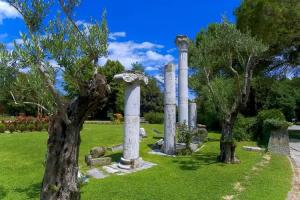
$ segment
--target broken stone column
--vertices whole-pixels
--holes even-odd
[[[124,127],[123,155],[119,164],[119,167],[125,169],[129,169],[138,167],[140,159],[139,154],[139,143],[140,135],[139,137],[140,125],[140,85],[143,81],[146,85],[148,82],[148,78],[144,74],[128,72],[129,73],[125,73],[114,75],[114,79],[125,82],[126,86],[125,92]]]
[[[190,130],[194,130],[196,128],[197,124],[197,104],[193,102],[190,102],[189,105],[189,126]]]
[[[176,44],[179,50],[179,71],[178,86],[179,98],[178,102],[179,112],[179,123],[183,124],[184,123],[188,126],[188,75],[188,41],[187,37],[182,35],[178,35],[176,38]]]
[[[171,155],[175,154],[176,152],[176,148],[175,150],[176,144],[176,84],[175,71],[175,67],[173,64],[169,64],[165,66],[164,85],[164,140],[163,149],[164,153]]]

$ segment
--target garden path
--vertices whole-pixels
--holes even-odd
[[[290,154],[291,160],[294,170],[294,174],[292,190],[290,191],[288,196],[288,200],[300,200],[300,140],[298,139],[290,139]],[[300,128],[300,126],[296,127],[292,127],[295,128]]]

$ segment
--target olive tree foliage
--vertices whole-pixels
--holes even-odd
[[[48,86],[48,91],[54,98],[54,109],[64,108],[64,106],[59,94],[55,87],[55,73],[61,71],[64,79],[67,92],[69,88],[73,88],[72,92],[74,96],[86,93],[85,88],[89,81],[97,70],[98,66],[98,58],[106,55],[107,43],[107,33],[106,22],[104,17],[101,24],[96,22],[90,26],[77,25],[72,18],[72,12],[79,3],[77,0],[67,1],[61,0],[57,1],[60,5],[64,15],[59,15],[54,19],[47,22],[44,20],[47,15],[50,8],[56,1],[28,0],[7,0],[7,2],[19,11],[22,16],[27,27],[27,32],[22,33],[22,44],[15,44],[15,48],[12,54],[14,59],[18,61],[14,64],[19,68],[29,68],[28,78],[31,79],[32,87],[37,86],[33,82],[35,81]],[[57,66],[50,65],[51,61],[55,61]]]
[[[42,94],[40,88],[48,92],[53,100],[50,120],[48,132],[49,134],[48,142],[47,157],[40,198],[44,200],[53,199],[80,199],[80,187],[77,180],[78,172],[78,161],[80,141],[80,131],[87,116],[97,108],[101,107],[107,100],[109,89],[104,76],[98,73],[98,59],[107,54],[107,38],[108,32],[104,13],[101,23],[95,21],[89,26],[77,25],[73,18],[74,9],[79,5],[79,0],[61,0],[55,1],[33,0],[7,0],[7,2],[17,10],[22,16],[28,30],[22,34],[23,43],[15,46],[13,53],[13,61],[11,66],[18,68],[24,68],[28,70],[28,80],[35,86],[34,80],[40,80],[40,87],[31,87],[31,89],[38,90],[34,94],[38,95]],[[62,97],[55,86],[55,75],[58,71],[62,74],[68,93],[68,88],[72,88],[72,99],[68,100]],[[51,20],[44,20],[48,15],[49,10],[53,4],[57,4],[62,12]],[[58,63],[53,65],[50,63]]]
[[[262,42],[255,39],[248,34],[244,34],[237,30],[235,26],[225,20],[219,24],[211,24],[207,29],[200,32],[197,36],[196,40],[191,44],[190,51],[190,66],[194,66],[195,72],[191,79],[191,87],[201,95],[201,92],[209,91],[210,98],[213,102],[222,124],[222,135],[220,143],[220,153],[219,158],[221,162],[232,163],[238,161],[235,157],[235,145],[233,139],[232,129],[239,112],[246,104],[249,96],[251,83],[253,74],[258,58],[267,48]]]

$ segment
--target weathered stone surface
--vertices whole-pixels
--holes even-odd
[[[92,158],[98,158],[104,156],[106,151],[105,147],[95,147],[90,150],[90,154]]]
[[[205,128],[206,130],[206,125],[201,124],[197,124],[197,128]]]
[[[176,138],[176,82],[175,71],[175,67],[173,64],[169,64],[165,66],[164,97],[164,142],[163,149],[164,153],[171,155],[175,154],[176,152],[175,148]]]
[[[90,159],[92,159],[92,156],[89,154],[87,155],[85,155],[85,161],[88,166],[89,164]]]
[[[161,139],[157,141],[157,143],[156,141],[154,145],[160,147],[162,147],[164,143],[164,139]]]
[[[114,79],[127,83],[126,84],[125,88],[124,123],[124,135],[123,152],[123,156],[120,161],[127,160],[131,161],[139,159],[139,147],[140,135],[139,137],[140,129],[140,86],[141,82],[148,83],[148,79],[145,75],[140,73],[126,72],[126,73],[114,75]]]
[[[257,151],[257,152],[261,151],[265,151],[265,149],[264,148],[249,146],[243,146],[242,148],[247,151]]]
[[[177,154],[181,154],[186,148],[186,147],[185,143],[176,143],[176,152]]]
[[[147,134],[144,128],[140,128],[140,130],[139,134],[141,138],[143,138],[147,137]]]
[[[90,166],[101,166],[110,165],[112,161],[111,157],[102,157],[100,158],[92,158],[88,160],[87,164]]]
[[[120,145],[117,145],[110,147],[107,148],[108,151],[116,152],[117,151],[123,151],[123,144],[118,144]]]
[[[192,152],[194,152],[199,148],[199,144],[201,143],[190,143],[190,148]]]
[[[96,179],[101,179],[106,177],[108,176],[101,171],[95,168],[92,169],[88,170],[87,173],[88,176]]]
[[[189,105],[189,126],[190,130],[192,130],[196,128],[197,128],[197,104],[193,102],[190,102]]]
[[[289,140],[288,132],[287,129],[280,129],[276,130],[272,130],[270,136],[268,146],[268,151],[271,151],[269,152],[285,155],[290,155]]]
[[[176,44],[179,50],[179,69],[178,86],[179,100],[178,98],[179,118],[179,123],[183,124],[184,123],[188,126],[188,75],[188,40],[186,36],[180,35],[176,37]]]

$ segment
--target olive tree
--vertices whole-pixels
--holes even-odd
[[[221,162],[230,163],[236,163],[238,160],[235,155],[235,145],[232,130],[238,114],[241,109],[246,106],[249,95],[252,78],[258,56],[268,48],[260,42],[248,34],[244,34],[237,30],[234,24],[230,24],[225,19],[223,23],[217,24],[211,24],[208,29],[200,32],[197,36],[196,40],[192,43],[190,51],[190,66],[193,66],[195,72],[191,79],[191,84],[192,88],[200,93],[207,92],[215,106],[221,122],[222,130],[222,134],[220,142],[220,154],[218,157]]]
[[[80,141],[80,131],[87,116],[94,110],[105,102],[109,93],[109,89],[104,76],[98,73],[98,58],[107,54],[107,29],[104,17],[101,23],[95,22],[88,26],[78,25],[73,19],[73,10],[78,4],[78,0],[59,0],[55,2],[51,2],[40,0],[7,0],[7,2],[17,10],[22,16],[27,28],[26,32],[22,34],[22,44],[16,45],[13,52],[14,64],[17,68],[23,68],[33,73],[28,73],[41,80],[41,84],[44,88],[51,96],[53,100],[52,105],[48,105],[51,119],[49,124],[48,135],[49,133],[47,155],[44,175],[41,188],[40,199],[46,200],[51,199],[80,199],[80,188],[77,180],[78,170],[78,161]],[[61,73],[64,80],[64,84],[70,85],[74,88],[75,94],[71,101],[61,96],[55,84],[55,73]],[[53,4],[61,10],[53,20],[44,20],[53,17],[48,12]]]

